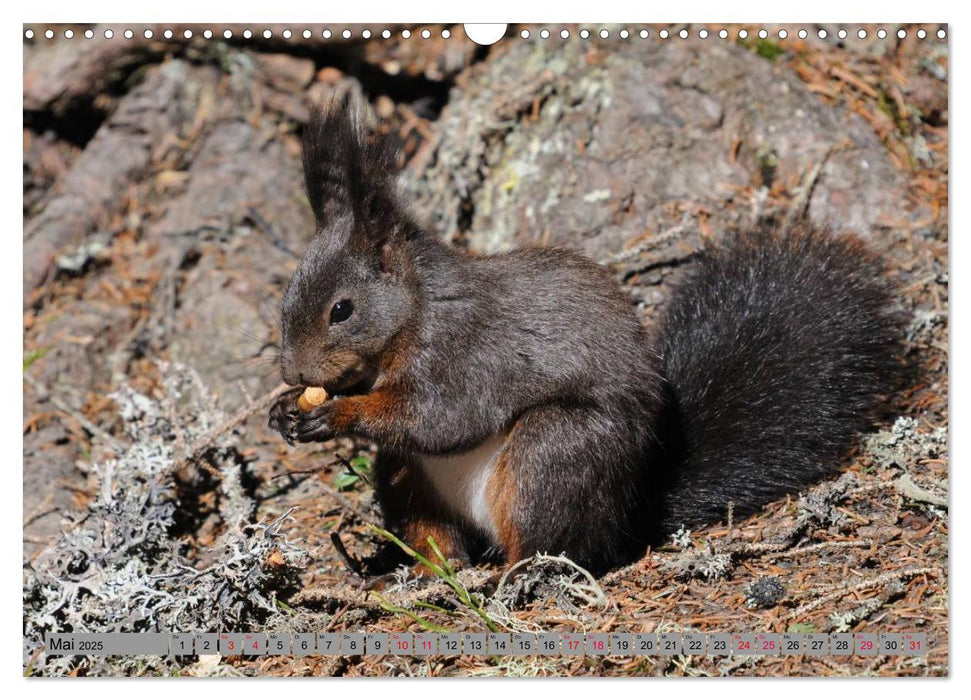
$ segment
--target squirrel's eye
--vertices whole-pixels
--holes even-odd
[[[330,324],[338,324],[348,319],[353,314],[353,303],[349,300],[342,300],[335,303],[331,310],[330,319]]]

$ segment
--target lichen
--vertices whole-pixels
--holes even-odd
[[[24,660],[34,674],[62,676],[80,665],[99,675],[160,674],[177,668],[176,660],[159,657],[48,657],[38,653],[46,632],[173,632],[235,630],[261,624],[281,615],[276,605],[276,592],[293,587],[298,570],[305,565],[305,552],[281,533],[290,518],[289,511],[270,523],[249,522],[254,505],[239,482],[244,461],[234,448],[215,448],[206,455],[211,467],[222,474],[221,511],[225,527],[207,553],[211,563],[200,570],[182,552],[183,544],[172,534],[179,506],[174,479],[180,465],[179,446],[203,439],[222,416],[199,396],[201,385],[192,373],[175,367],[166,373],[166,395],[158,401],[125,386],[113,395],[132,443],[119,456],[94,465],[92,473],[98,487],[86,508],[74,515],[53,544],[25,566],[23,583],[24,607]]]
[[[868,437],[864,443],[865,450],[881,468],[893,467],[906,468],[922,458],[937,459],[947,452],[947,428],[940,426],[931,431],[920,431],[918,421],[913,418],[902,416],[897,418],[890,430],[881,431]]]

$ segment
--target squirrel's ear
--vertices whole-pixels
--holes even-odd
[[[396,149],[388,139],[369,136],[365,124],[365,107],[349,94],[325,107],[314,107],[303,137],[303,164],[307,194],[319,227],[324,228],[336,219],[349,214],[353,216],[356,231],[373,233],[380,226],[383,213],[393,205]]]

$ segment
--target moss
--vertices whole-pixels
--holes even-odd
[[[890,98],[886,92],[882,90],[878,93],[876,105],[879,110],[891,118],[898,133],[905,136],[911,134],[911,124],[905,115],[901,114],[896,101]]]
[[[30,351],[24,356],[23,363],[23,371],[25,371],[37,361],[43,358],[53,347],[50,346]]]
[[[786,52],[780,45],[767,39],[758,38],[754,39],[739,39],[738,43],[758,55],[769,60],[774,62],[778,57]]]
[[[505,193],[513,193],[519,182],[519,175],[517,171],[510,167],[508,171],[509,173],[508,179],[499,186]]]
[[[762,145],[756,152],[755,156],[761,176],[763,185],[770,188],[775,179],[777,171],[780,161],[777,153],[772,145]]]

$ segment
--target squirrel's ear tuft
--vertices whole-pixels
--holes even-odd
[[[349,214],[354,217],[355,229],[366,230],[380,222],[383,211],[393,207],[397,151],[389,139],[369,135],[365,123],[365,107],[349,95],[324,107],[314,107],[303,137],[303,163],[307,194],[319,226],[324,227],[336,218]]]

